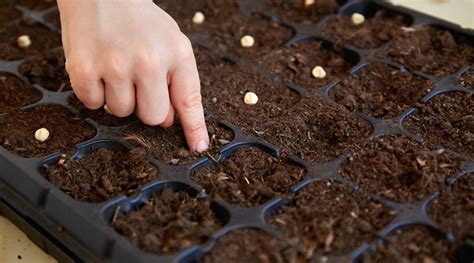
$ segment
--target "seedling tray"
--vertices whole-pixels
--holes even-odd
[[[472,262],[474,250],[473,202],[474,178],[473,100],[474,32],[445,21],[382,1],[322,2],[322,13],[294,8],[296,1],[247,0],[205,1],[157,1],[159,5],[173,16],[193,42],[201,78],[203,98],[212,144],[208,154],[194,155],[187,151],[182,131],[177,124],[169,130],[146,127],[133,118],[118,119],[102,111],[89,111],[75,99],[64,70],[57,8],[50,3],[24,1],[2,4],[0,72],[5,89],[0,132],[0,211],[19,225],[41,247],[62,261],[159,262],[380,262],[394,259],[432,262],[428,260]],[[34,141],[33,132],[41,126],[49,126],[53,135],[44,145]],[[33,45],[25,51],[15,47],[17,32],[31,34]],[[253,34],[257,45],[247,50],[238,46],[242,34]],[[243,105],[243,93],[253,90],[260,98],[255,106]],[[192,24],[191,19],[195,11],[204,11],[207,20],[201,25]],[[310,71],[318,64],[328,72],[324,79],[313,78]],[[354,12],[365,15],[365,23],[355,27],[349,20]],[[9,100],[7,87],[15,87],[16,100]]]

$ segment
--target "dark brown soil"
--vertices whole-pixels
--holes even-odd
[[[373,63],[363,69],[362,74],[352,77],[346,78],[332,90],[332,98],[340,104],[344,106],[349,110],[355,112],[362,112],[377,118],[390,118],[398,116],[411,107],[416,105],[419,100],[431,90],[432,82],[394,68],[382,63]]]
[[[42,96],[40,92],[33,88],[14,76],[6,73],[0,73],[0,113],[11,112],[19,109],[24,106],[30,105],[40,100]]]
[[[184,132],[178,120],[172,127],[166,129],[159,127],[150,127],[138,122],[134,124],[124,132],[124,138],[135,145],[144,149],[155,159],[171,165],[182,165],[187,164],[209,154],[213,159],[216,154],[218,148],[225,144],[229,143],[233,138],[232,132],[218,126],[208,125],[208,129],[211,140],[210,148],[207,153],[199,154],[190,152],[184,134]]]
[[[345,178],[355,182],[365,191],[376,194],[389,199],[400,202],[415,202],[440,189],[447,179],[455,175],[460,171],[460,160],[451,156],[444,152],[440,151],[433,153],[425,150],[422,145],[402,137],[385,137],[370,142],[365,146],[356,150],[353,157],[342,166],[341,173]]]
[[[257,262],[264,263],[279,262],[277,263],[290,262],[304,262],[303,258],[298,253],[296,248],[290,242],[290,241],[278,239],[262,231],[250,229],[245,229],[243,230],[236,230],[222,237],[212,251],[204,256],[203,261],[205,263],[219,263],[223,262],[230,263],[240,263],[244,262],[251,263]]]
[[[282,231],[288,240],[297,240],[303,252],[307,259],[311,258],[314,254],[319,253],[326,255],[345,255],[366,242],[370,242],[374,239],[377,232],[390,223],[394,216],[394,212],[379,203],[372,202],[366,194],[354,191],[349,187],[337,183],[325,182],[319,182],[311,185],[298,194],[291,204],[284,206],[278,210],[275,216],[270,219],[270,223],[276,228]]]
[[[409,117],[404,124],[408,130],[422,136],[426,139],[428,144],[434,145],[438,143],[453,150],[473,156],[474,152],[474,101],[472,95],[456,92],[435,97],[426,105],[419,105],[420,112]]]
[[[252,207],[261,205],[275,197],[289,194],[293,186],[304,178],[306,173],[304,169],[290,164],[285,160],[278,159],[266,153],[260,149],[251,147],[240,149],[225,161],[216,164],[216,167],[205,168],[194,172],[192,179],[205,188],[206,192],[213,198],[220,198],[232,204],[244,207]]]
[[[21,74],[28,78],[33,83],[39,85],[48,90],[53,91],[67,91],[72,90],[69,78],[65,68],[65,62],[64,53],[61,49],[57,51],[53,51],[27,60],[21,65],[19,70]]]
[[[410,70],[417,70],[437,76],[445,76],[455,72],[466,65],[474,65],[474,45],[461,38],[457,38],[448,31],[435,29],[430,27],[421,27],[412,32],[405,32],[394,39],[387,53],[393,60],[405,66]]]
[[[304,1],[298,0],[265,0],[266,4],[271,8],[271,12],[275,15],[282,20],[288,20],[302,23],[306,24],[319,22],[324,16],[337,13],[340,6],[346,2],[345,0],[317,0],[314,4],[309,6],[305,6]]]
[[[70,100],[70,102],[76,111],[78,111],[81,117],[85,118],[89,118],[98,123],[105,126],[114,127],[118,127],[127,125],[132,123],[137,120],[134,115],[127,117],[123,118],[117,117],[113,115],[106,112],[103,107],[97,110],[90,110],[80,101],[74,96]]]
[[[411,262],[422,262],[426,263],[435,262],[443,263],[454,262],[449,246],[448,242],[444,239],[436,237],[429,229],[419,226],[421,227],[414,227],[404,230],[398,230],[392,235],[387,238],[387,244],[380,244],[374,253],[366,253],[363,258],[363,263],[382,262],[404,263]]]
[[[335,41],[336,46],[350,45],[362,49],[372,49],[380,47],[402,33],[401,27],[407,25],[407,19],[402,16],[387,17],[385,10],[378,10],[374,17],[367,18],[363,24],[357,25],[353,23],[350,16],[335,16],[327,21],[321,30],[323,36],[327,37]]]
[[[182,191],[174,192],[170,189],[165,189],[147,201],[142,207],[135,211],[132,211],[124,215],[119,213],[116,219],[112,224],[116,231],[128,238],[132,243],[148,253],[161,254],[167,254],[176,253],[194,245],[200,245],[207,241],[210,236],[222,226],[222,222],[218,220],[211,209],[211,204],[208,199],[202,199],[194,197]]]
[[[372,131],[371,125],[367,122],[346,112],[341,106],[329,104],[318,96],[308,99],[304,99],[287,114],[273,120],[255,127],[254,132],[273,144],[281,147],[284,155],[296,155],[308,161],[327,161],[336,158],[352,149],[359,143],[367,139],[370,135]]]
[[[16,9],[14,1],[2,1],[0,11],[0,27],[2,27],[4,23],[10,22],[21,17],[21,12]]]
[[[29,56],[37,55],[44,51],[61,46],[61,39],[59,35],[37,24],[31,25],[27,25],[23,23],[19,23],[4,27],[0,27],[0,59],[9,60],[23,59]],[[24,48],[20,48],[17,43],[17,38],[22,35],[28,35],[31,40],[31,46]]]
[[[460,179],[456,183],[453,188],[445,191],[430,205],[428,210],[430,215],[445,229],[453,232],[456,241],[464,241],[467,237],[474,238],[474,174],[470,174]]]
[[[347,75],[349,70],[354,64],[343,59],[343,57],[334,51],[324,48],[322,43],[318,41],[312,41],[293,45],[289,48],[282,48],[274,50],[262,58],[262,64],[281,79],[285,82],[290,82],[309,89],[316,89],[330,83],[330,82]],[[312,69],[317,66],[322,66],[328,75],[323,79],[317,79],[312,76]]]
[[[42,10],[52,6],[56,5],[56,1],[54,0],[17,0],[17,4],[29,8],[27,9],[36,10]]]
[[[474,89],[474,70],[464,73],[461,77],[459,81],[460,84],[468,88]]]
[[[23,157],[39,157],[48,155],[57,151],[70,152],[77,144],[93,138],[96,133],[95,129],[80,118],[75,117],[67,110],[60,106],[46,105],[48,106],[39,106],[30,110],[12,113],[1,120],[0,131],[0,145],[13,153]],[[48,140],[42,143],[36,140],[34,136],[35,131],[40,128],[45,128],[49,130],[50,136]]]
[[[57,29],[61,29],[61,27],[60,16],[59,11],[54,11],[44,16],[45,21],[50,23],[56,27]]]
[[[158,172],[156,168],[145,161],[145,153],[138,148],[129,152],[121,150],[100,149],[78,160],[72,160],[68,157],[63,157],[56,163],[50,166],[46,166],[45,173],[46,178],[56,186],[76,200],[96,203],[106,201],[121,194],[131,195],[136,191],[138,187],[151,181],[157,176]]]

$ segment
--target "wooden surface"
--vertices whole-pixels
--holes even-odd
[[[22,233],[12,224],[4,218],[0,217],[0,262],[4,263],[17,262],[51,263],[56,261],[52,258],[44,253],[37,247]],[[403,5],[448,20],[466,27],[474,28],[474,0],[391,0],[396,4]]]

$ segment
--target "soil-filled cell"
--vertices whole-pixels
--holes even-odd
[[[211,235],[215,232],[222,226],[222,222],[217,219],[211,208],[211,204],[209,200],[192,196],[185,192],[181,191],[175,192],[170,189],[166,189],[161,192],[156,194],[142,206],[125,214],[119,213],[112,225],[117,232],[125,236],[135,245],[144,251],[149,253],[160,254],[170,254],[179,252],[194,245],[201,245],[207,241]]]
[[[474,100],[472,94],[458,93],[448,93],[433,98],[428,104],[419,106],[419,112],[410,116],[404,123],[408,130],[423,137],[431,145],[435,145],[440,144],[453,150],[473,156],[474,152]]]
[[[418,227],[411,227],[404,230],[398,230],[386,238],[385,242],[378,245],[375,252],[368,252],[364,255],[363,260],[364,263],[387,262],[402,263],[409,262],[436,262],[443,263],[454,262],[454,259],[451,253],[449,244],[445,238],[436,235],[428,229],[420,226]]]
[[[325,47],[323,43],[319,41],[310,41],[308,42],[296,43],[287,48],[280,48],[273,51],[261,59],[261,63],[284,82],[291,83],[304,87],[310,90],[319,88],[335,80],[346,76],[351,67],[355,65],[352,61],[347,61],[338,53]],[[326,74],[324,78],[317,78],[313,76],[312,71],[317,66],[322,67]]]
[[[291,241],[278,239],[260,230],[248,229],[233,231],[220,238],[217,243],[211,251],[203,257],[202,263],[217,263],[224,262],[228,263],[257,262],[267,263],[274,262],[305,262],[298,252],[295,246],[291,244]]]
[[[18,109],[24,106],[30,105],[40,100],[42,96],[40,92],[33,88],[29,85],[25,84],[23,81],[12,75],[4,73],[0,73],[0,113],[10,112]]]
[[[287,20],[306,24],[311,23],[316,23],[320,21],[324,16],[337,13],[340,6],[346,2],[345,0],[319,0],[310,5],[305,4],[305,1],[297,0],[266,0],[265,3],[270,7],[271,13],[283,21]]]
[[[59,35],[37,24],[27,25],[24,23],[20,23],[4,27],[0,27],[0,59],[7,60],[13,60],[22,59],[30,56],[37,55],[50,49],[58,47],[61,45],[61,39]],[[25,48],[18,47],[17,38],[23,35],[28,35],[31,41],[31,45]]]
[[[335,101],[344,106],[349,110],[355,112],[362,112],[377,118],[390,118],[398,116],[411,107],[415,106],[420,99],[429,92],[433,83],[430,81],[399,70],[382,63],[373,63],[363,69],[362,73],[356,76],[346,78],[332,90],[332,97]]]
[[[459,179],[453,187],[442,192],[440,196],[430,204],[428,209],[429,213],[434,219],[437,222],[445,229],[453,232],[456,241],[464,241],[467,237],[474,238],[474,174],[471,174]]]
[[[9,151],[17,155],[24,157],[39,157],[48,155],[58,151],[68,152],[74,149],[77,144],[93,138],[96,134],[96,130],[83,120],[74,116],[67,110],[60,106],[46,105],[48,106],[39,106],[32,109],[13,113],[4,117],[1,121],[0,130],[0,144]],[[46,128],[49,132],[49,137],[46,141],[41,142],[35,139],[35,132],[41,128]]]
[[[368,195],[354,190],[349,187],[333,182],[317,182],[302,190],[291,203],[280,208],[270,219],[270,223],[277,229],[281,231],[288,240],[296,240],[300,246],[306,258],[311,258],[314,254],[329,255],[345,255],[366,242],[371,242],[377,237],[377,232],[390,223],[394,216],[393,211],[379,203],[371,201]]]
[[[63,50],[58,50],[56,51],[48,52],[42,55],[28,59],[20,66],[20,73],[24,76],[28,78],[31,82],[51,91],[57,91],[59,92],[72,90],[69,78],[65,68],[65,59]]]
[[[14,1],[9,1],[3,2],[2,0],[0,11],[0,27],[2,27],[4,23],[10,22],[21,17],[21,12],[15,8],[15,4]]]
[[[102,148],[84,156],[79,159],[71,159],[64,155],[54,164],[45,166],[45,177],[52,183],[64,192],[73,198],[80,201],[96,203],[103,202],[122,194],[130,195],[134,193],[138,187],[152,181],[158,175],[158,170],[146,161],[144,151],[137,149],[131,151],[121,150],[112,150]]]
[[[254,128],[254,132],[265,139],[272,144],[280,146],[284,154],[291,155],[295,155],[307,161],[318,162],[331,160],[345,154],[359,143],[369,137],[372,131],[372,127],[369,123],[347,112],[341,106],[329,104],[318,96],[310,99],[305,99],[288,113],[278,118],[271,122],[260,124]]]
[[[336,46],[350,45],[362,49],[372,49],[380,47],[402,33],[402,26],[406,25],[406,19],[402,16],[387,17],[385,10],[379,10],[374,17],[368,18],[361,24],[353,24],[351,16],[336,16],[329,19],[323,26],[321,30],[323,36],[327,37],[335,41]]]
[[[415,202],[420,200],[437,191],[445,184],[447,179],[457,174],[461,169],[460,159],[451,156],[444,151],[440,150],[433,152],[425,150],[421,144],[402,137],[385,137],[371,141],[363,147],[357,149],[352,157],[342,166],[341,171],[342,175],[349,180],[356,182],[364,191],[379,195],[388,199],[400,202]]]
[[[244,207],[254,207],[263,204],[273,198],[284,195],[289,194],[293,186],[304,178],[306,173],[304,169],[294,165],[290,164],[285,160],[281,160],[266,153],[260,148],[241,148],[228,159],[208,168],[201,169],[194,172],[192,179],[203,187],[210,196],[214,198],[220,198],[232,204]]]
[[[137,120],[134,115],[129,116],[121,118],[122,117],[117,117],[110,113],[105,110],[104,107],[96,110],[91,110],[86,107],[75,95],[70,100],[70,102],[76,111],[78,111],[81,117],[85,118],[89,118],[101,125],[112,127],[118,127],[127,125],[132,123]]]
[[[463,85],[464,87],[469,88],[474,90],[474,70],[472,70],[467,72],[462,75],[459,81],[459,84]]]
[[[453,73],[467,65],[474,65],[474,45],[461,37],[457,37],[448,31],[427,27],[415,27],[394,38],[393,42],[387,52],[388,56],[397,62],[412,70],[420,71],[437,76],[445,76]]]

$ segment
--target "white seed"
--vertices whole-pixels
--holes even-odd
[[[327,74],[323,67],[319,66],[317,66],[312,70],[312,74],[314,78],[316,78],[320,79],[325,78]]]
[[[108,114],[113,115],[113,114],[110,110],[108,106],[105,104],[103,107],[104,111]]]
[[[304,6],[307,7],[312,5],[315,4],[315,0],[304,0]]]
[[[19,37],[18,36],[17,43],[20,48],[26,48],[30,46],[31,44],[31,40],[29,36],[27,35],[23,35]]]
[[[252,36],[248,35],[246,35],[241,38],[241,46],[247,48],[254,46],[255,42],[255,40]]]
[[[364,23],[365,19],[364,15],[363,15],[359,13],[353,13],[351,19],[354,24],[358,25]]]
[[[193,22],[193,23],[197,24],[201,24],[203,23],[205,19],[205,15],[201,12],[199,11],[195,13],[192,20]]]
[[[253,105],[257,104],[258,100],[258,96],[253,92],[247,92],[244,97],[244,103],[248,105]]]
[[[44,142],[49,138],[50,134],[50,132],[45,128],[41,128],[37,130],[36,129],[35,135],[35,139],[40,142]]]

